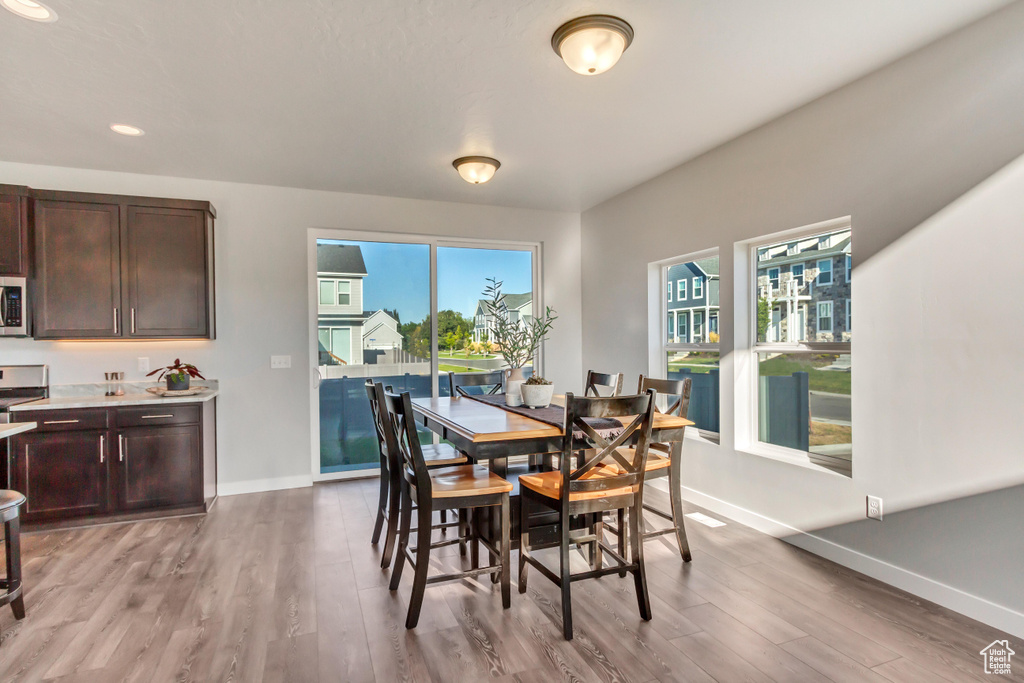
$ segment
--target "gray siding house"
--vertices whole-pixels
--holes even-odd
[[[715,257],[670,266],[667,271],[666,299],[668,316],[667,327],[668,341],[672,343],[704,343],[717,341],[719,325],[719,259]]]

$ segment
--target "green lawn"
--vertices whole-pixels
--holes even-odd
[[[760,363],[759,371],[761,376],[775,376],[790,375],[795,372],[809,372],[809,390],[841,394],[851,394],[851,372],[823,370],[818,369],[832,364],[836,357],[832,355],[819,355],[815,354],[798,356],[792,355],[781,355]]]
[[[489,359],[497,357],[493,354],[473,354],[464,350],[460,351],[439,351],[439,357],[453,359]]]
[[[482,372],[482,370],[478,369],[461,366],[445,364],[441,363],[443,364],[439,364],[439,370],[442,372],[455,372],[459,373],[466,372]]]
[[[678,371],[684,369],[688,369],[691,373],[704,374],[708,373],[712,369],[717,369],[719,362],[718,354],[692,353],[684,357],[678,357],[669,361],[668,366],[669,371]]]

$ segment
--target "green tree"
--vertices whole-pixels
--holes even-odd
[[[759,298],[757,305],[757,336],[758,340],[765,340],[771,316],[770,303],[766,298]]]

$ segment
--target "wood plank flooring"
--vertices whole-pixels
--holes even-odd
[[[406,631],[404,624],[411,570],[397,593],[391,593],[370,538],[377,482],[368,480],[221,499],[209,515],[26,534],[23,539],[27,618],[17,623],[7,607],[0,609],[0,681],[324,681],[648,681],[942,681],[986,680],[978,650],[1004,634],[735,523],[717,528],[687,523],[694,561],[684,566],[669,536],[646,544],[654,620],[644,623],[638,615],[632,580],[610,576],[573,585],[575,641],[562,640],[558,590],[535,571],[525,596],[513,591],[513,609],[502,611],[499,592],[486,578],[429,587],[418,629]],[[439,568],[460,566],[457,547],[442,548],[433,563]],[[1014,663],[1015,677],[1000,680],[1024,680],[1024,659]],[[661,490],[647,496],[667,505]]]

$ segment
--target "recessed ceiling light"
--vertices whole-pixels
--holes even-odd
[[[20,16],[34,21],[46,23],[56,21],[58,17],[55,11],[43,4],[32,0],[0,0],[3,7]]]
[[[496,171],[500,166],[500,162],[493,158],[482,156],[465,156],[457,159],[453,161],[453,165],[463,179],[472,184],[480,184],[485,183],[493,177]]]
[[[633,40],[634,32],[630,24],[620,18],[608,15],[589,15],[570,20],[558,28],[552,36],[551,43],[554,50],[563,60],[570,69],[582,75],[595,75],[605,72],[614,66]]]
[[[111,130],[119,134],[129,136],[139,136],[144,135],[144,131],[137,127],[125,124],[113,124],[109,126]]]

